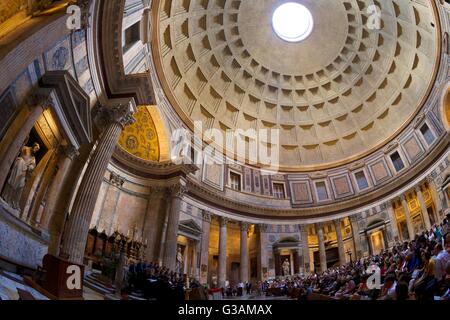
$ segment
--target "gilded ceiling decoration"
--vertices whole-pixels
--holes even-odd
[[[308,38],[296,44],[281,40],[272,29],[272,13],[283,1],[275,0],[164,0],[153,2],[154,33],[153,54],[159,77],[168,98],[188,126],[192,127],[193,121],[202,121],[204,129],[218,129],[225,133],[228,129],[280,129],[280,144],[270,146],[279,149],[282,169],[291,170],[315,169],[336,166],[361,157],[386,144],[413,119],[425,100],[433,83],[439,59],[438,27],[432,1],[381,0],[377,1],[335,0],[304,0],[299,2],[309,9],[314,19],[314,29]],[[369,6],[375,4],[381,11],[380,29],[373,29],[376,16]]]
[[[150,161],[160,161],[160,154],[159,141],[156,128],[150,112],[147,106],[140,106],[134,116],[137,122],[125,128],[119,139],[119,144],[121,148],[139,158]]]

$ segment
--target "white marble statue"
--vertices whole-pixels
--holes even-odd
[[[181,247],[178,247],[177,256],[176,267],[176,271],[179,273],[183,273],[183,269],[184,261],[183,256],[181,251]]]
[[[34,154],[39,151],[40,147],[38,143],[34,143],[32,147],[24,146],[21,151],[20,155],[16,159],[12,168],[2,196],[5,201],[10,204],[13,208],[18,209],[21,196],[24,187],[28,178],[36,167],[36,160]]]
[[[283,276],[287,276],[290,275],[290,264],[288,260],[289,259],[285,259],[285,260],[282,265],[282,268]]]

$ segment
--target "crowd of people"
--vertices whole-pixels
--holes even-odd
[[[226,288],[222,288],[222,292],[223,296],[230,297],[242,297],[244,294],[249,295],[252,293],[253,286],[251,282],[240,282],[234,287],[230,286],[229,283],[226,283]]]
[[[322,295],[336,299],[393,300],[450,300],[450,216],[449,214],[442,224],[434,226],[433,229],[416,236],[414,240],[405,242],[378,254],[338,267],[331,268],[321,274],[314,273],[308,276],[298,276],[270,281],[263,284],[263,292],[269,295],[275,292],[284,295],[291,295],[295,292],[295,297],[301,299],[307,299],[310,294]]]
[[[431,300],[435,299],[450,300],[450,213],[442,224],[434,226],[433,229],[417,235],[414,240],[399,244],[388,250],[383,251],[379,254],[360,259],[338,267],[333,267],[322,273],[314,273],[302,276],[285,277],[263,282],[259,281],[255,284],[241,282],[232,288],[228,283],[222,290],[223,297],[231,297],[247,295],[287,295],[297,299],[308,299],[311,294],[318,295],[334,299],[362,300]],[[186,288],[194,289],[199,288],[205,289],[195,278],[187,279],[186,275],[179,274],[155,263],[139,262],[128,265],[122,292],[125,296],[131,293],[137,293],[146,299],[181,301],[185,299],[185,292]]]
[[[131,293],[148,300],[181,301],[185,300],[185,289],[188,287],[192,289],[201,287],[199,283],[196,279],[188,279],[185,275],[172,271],[165,267],[153,262],[149,263],[141,260],[140,262],[130,264],[125,274],[122,292],[122,296],[126,299]]]

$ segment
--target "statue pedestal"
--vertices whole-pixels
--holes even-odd
[[[59,257],[48,254],[43,258],[43,270],[38,271],[33,279],[28,278],[27,281],[30,285],[50,298],[56,300],[83,300],[83,290],[84,266],[75,264]]]

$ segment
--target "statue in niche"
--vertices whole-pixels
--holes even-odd
[[[283,276],[287,276],[290,275],[290,264],[288,259],[286,258],[282,265],[282,268]]]
[[[40,146],[38,143],[34,143],[31,148],[27,146],[23,146],[20,154],[15,161],[10,173],[10,175],[5,187],[4,191],[2,195],[3,199],[8,203],[15,209],[19,209],[19,204],[22,192],[27,180],[31,175],[36,166],[36,160],[34,155],[40,150]]]
[[[184,262],[183,255],[181,251],[181,247],[178,247],[176,261],[176,272],[181,273],[183,273],[183,268]]]

